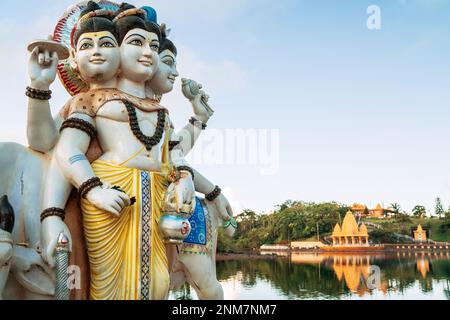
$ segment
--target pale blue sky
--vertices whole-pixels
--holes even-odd
[[[337,201],[343,203],[361,202],[373,207],[378,202],[386,204],[396,201],[408,210],[418,203],[432,210],[435,196],[441,196],[446,207],[450,204],[450,128],[447,124],[450,118],[450,2],[442,0],[402,0],[370,1],[294,0],[272,1],[264,0],[222,1],[200,0],[129,1],[136,5],[153,5],[158,12],[160,22],[167,22],[172,29],[171,37],[179,48],[179,68],[181,75],[199,80],[211,96],[211,104],[217,111],[208,128],[215,129],[280,129],[280,169],[276,175],[262,176],[258,166],[194,164],[199,170],[216,183],[226,188],[236,208],[252,208],[259,212],[268,210],[287,199],[310,201]],[[28,0],[5,3],[0,14],[2,49],[0,60],[0,85],[5,104],[0,105],[2,112],[9,115],[1,120],[0,140],[25,143],[26,100],[23,93],[28,81],[26,44],[51,32],[58,17],[73,1]],[[176,125],[182,127],[190,114],[190,108],[177,89],[164,100],[171,111]],[[381,8],[382,30],[370,31],[366,26],[368,5],[377,5]],[[68,97],[59,84],[55,84],[52,110],[56,112]]]

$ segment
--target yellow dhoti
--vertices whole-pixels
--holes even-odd
[[[83,223],[90,267],[90,299],[99,300],[114,300],[163,299],[167,298],[169,286],[169,279],[168,264],[165,246],[159,232],[158,223],[161,216],[161,210],[160,205],[168,186],[167,179],[160,173],[151,173],[137,169],[129,168],[99,160],[92,164],[95,175],[103,181],[119,187],[131,197],[135,197],[136,203],[122,211],[120,218],[113,217],[112,215],[97,208],[84,199],[80,202],[83,215]]]

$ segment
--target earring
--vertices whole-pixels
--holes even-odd
[[[79,74],[78,66],[72,59],[70,62],[70,67],[71,71],[77,74]]]

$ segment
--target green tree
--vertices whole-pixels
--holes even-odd
[[[393,210],[394,216],[396,216],[400,214],[401,212],[401,208],[400,204],[396,203],[391,203],[393,204],[390,204],[391,209]]]
[[[444,211],[442,203],[440,198],[438,196],[435,201],[435,213],[438,218],[442,218],[444,215],[445,211]]]
[[[363,212],[364,216],[366,216],[367,217],[370,213],[368,208],[366,206],[364,209],[364,214]]]
[[[218,231],[217,250],[219,252],[236,252],[237,250],[235,240],[225,234],[224,229],[220,228]]]
[[[420,205],[416,205],[413,209],[412,212],[414,216],[421,218],[425,216],[426,214],[426,209],[425,207]]]
[[[238,223],[238,228],[237,232],[240,233],[244,233],[248,232],[256,226],[256,223],[258,219],[258,216],[254,211],[246,209],[248,210],[245,210],[235,218]]]
[[[285,202],[281,204],[276,206],[277,211],[283,211],[290,207],[294,204],[294,201],[290,200],[289,200],[285,201]]]

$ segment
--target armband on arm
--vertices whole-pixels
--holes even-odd
[[[54,208],[50,208],[46,209],[41,213],[40,218],[41,224],[46,218],[54,216],[60,217],[64,222],[65,218],[65,210],[60,208],[52,207]]]
[[[185,171],[190,173],[193,181],[194,179],[194,172],[190,167],[186,166],[180,166],[178,167],[174,167],[172,171],[169,174],[168,179],[170,183],[176,182],[181,179],[181,171]]]
[[[71,118],[64,121],[60,129],[60,132],[67,128],[71,128],[83,131],[84,132],[91,138],[91,140],[95,138],[97,134],[97,131],[95,127],[90,123],[89,122],[82,119],[76,118]]]
[[[186,171],[190,173],[193,181],[194,179],[194,171],[188,166],[178,166],[176,169],[179,171]]]
[[[210,201],[210,202],[215,200],[221,193],[221,188],[218,186],[216,186],[212,192],[208,194],[205,195],[206,200]]]
[[[198,127],[197,128],[202,130],[206,130],[207,126],[206,124],[201,121],[196,119],[197,118],[192,117],[189,119],[189,123],[193,125],[194,127]]]
[[[41,90],[29,87],[27,87],[26,90],[26,96],[32,99],[41,100],[49,100],[51,99],[52,91],[50,90]]]
[[[89,179],[80,185],[79,190],[78,189],[81,198],[82,198],[86,199],[86,195],[94,188],[103,186],[103,184],[99,178],[98,177],[94,177],[90,179]]]

